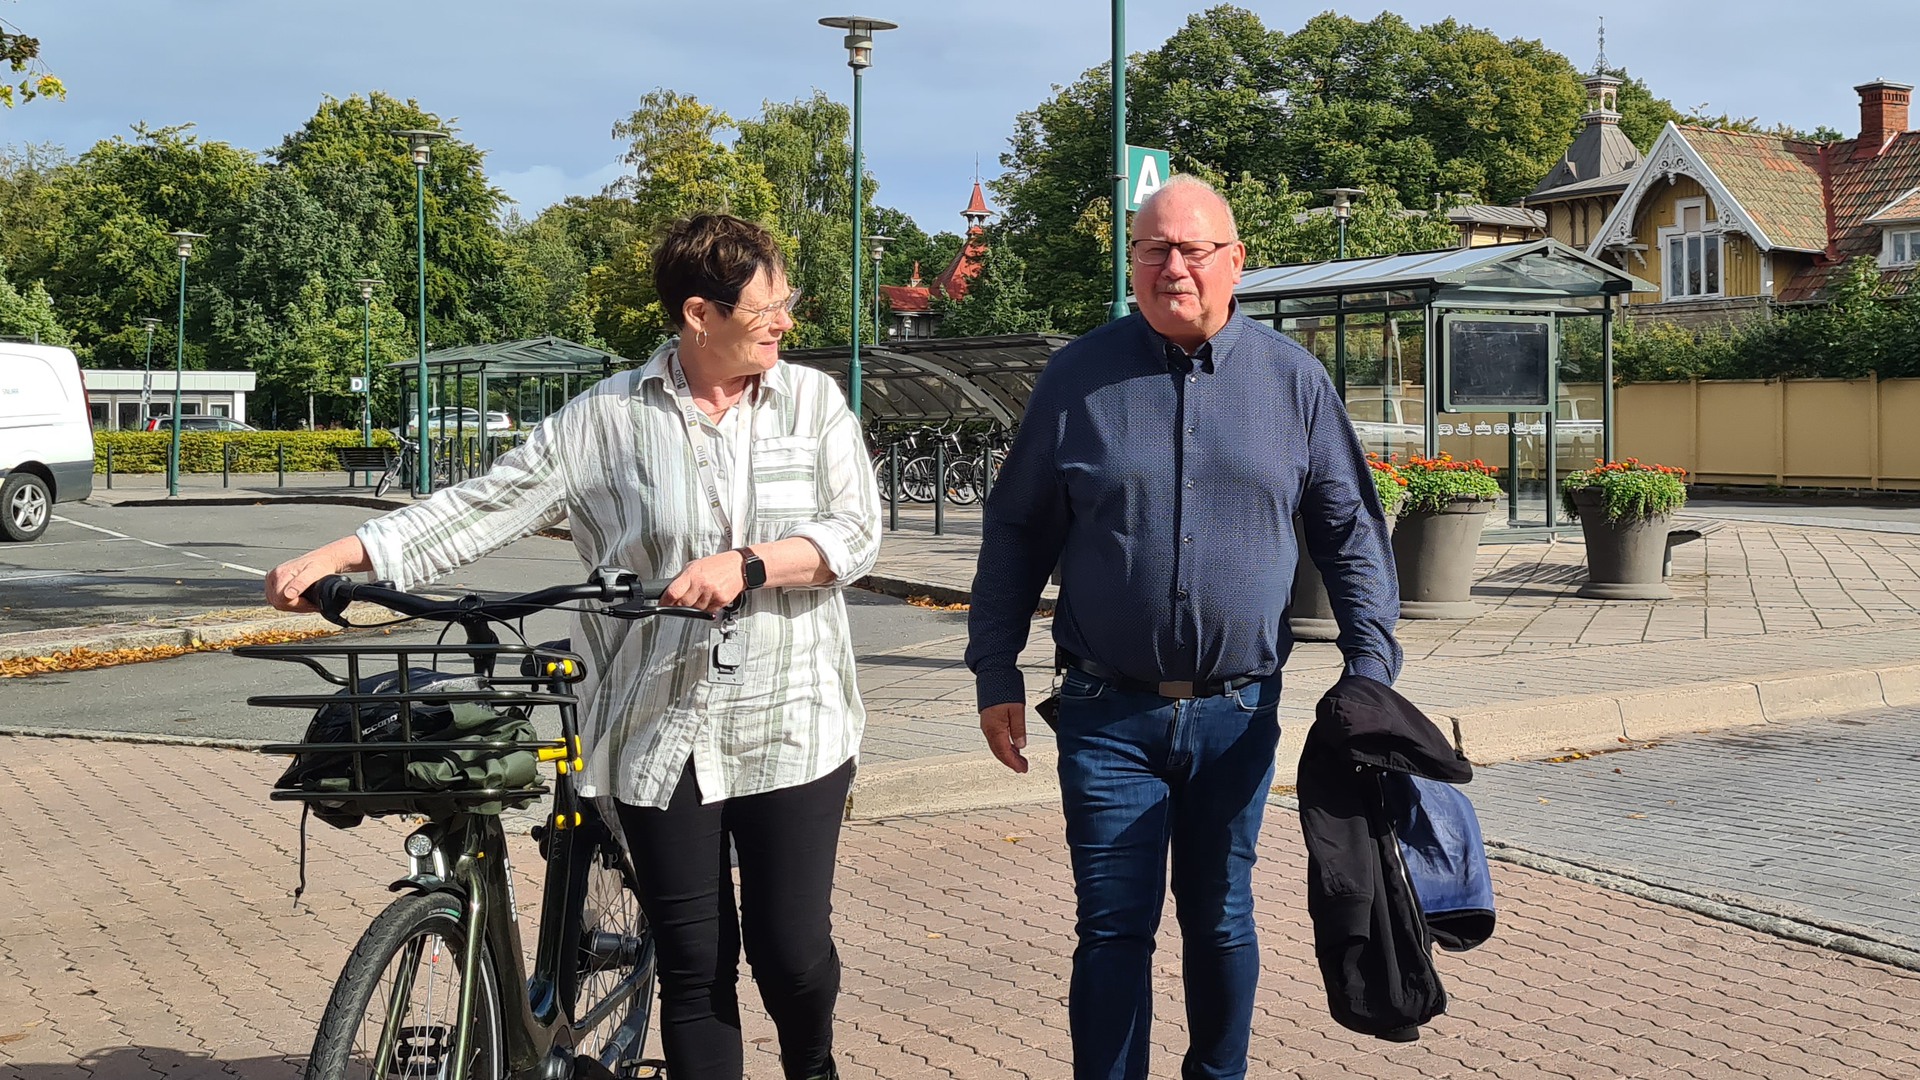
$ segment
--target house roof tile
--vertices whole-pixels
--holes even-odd
[[[1855,257],[1879,255],[1882,231],[1889,218],[1872,219],[1887,212],[1891,204],[1904,207],[1914,196],[1911,189],[1920,187],[1920,131],[1910,131],[1895,137],[1877,156],[1852,161],[1853,140],[1829,145],[1826,158],[1830,181],[1832,236],[1827,259],[1816,260],[1814,265],[1795,275],[1780,297],[1787,302],[1815,298],[1827,287],[1835,270]],[[1888,271],[1882,278],[1896,292],[1905,293],[1920,284],[1920,276],[1909,269]]]
[[[1827,221],[1821,171],[1820,144],[1778,137],[1689,126],[1679,128],[1684,138],[1776,248],[1816,252],[1825,250]]]

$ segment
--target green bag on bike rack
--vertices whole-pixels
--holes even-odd
[[[366,815],[405,814],[437,817],[458,809],[471,813],[500,813],[504,801],[475,802],[462,791],[531,789],[528,799],[539,795],[538,753],[532,748],[502,748],[486,745],[499,742],[533,743],[539,736],[522,708],[481,702],[434,700],[434,696],[491,690],[486,680],[472,675],[452,675],[417,668],[408,670],[407,694],[411,709],[411,734],[415,742],[473,743],[474,749],[402,749],[401,705],[396,701],[364,701],[364,695],[400,693],[400,672],[387,672],[361,679],[357,692],[343,690],[336,696],[347,699],[318,709],[301,741],[315,744],[361,742],[371,747],[363,751],[308,751],[297,754],[274,787],[315,793],[356,792],[339,800],[307,800],[313,815],[338,828],[356,827]],[[357,788],[352,759],[359,755],[364,788]],[[371,749],[381,743],[397,744],[391,753]],[[368,793],[391,793],[391,798],[369,797]]]

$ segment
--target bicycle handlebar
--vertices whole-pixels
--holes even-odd
[[[447,622],[510,621],[575,600],[597,601],[613,605],[652,605],[664,592],[673,579],[644,580],[625,570],[603,569],[594,572],[592,579],[585,583],[555,586],[494,601],[471,593],[448,600],[437,600],[401,591],[384,582],[362,583],[343,575],[329,575],[312,584],[302,595],[330,622],[348,627],[341,613],[354,601],[368,601],[407,617]],[[697,608],[647,606],[609,612],[626,616],[665,614],[710,618],[709,614]]]

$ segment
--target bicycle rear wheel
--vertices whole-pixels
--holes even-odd
[[[576,1054],[592,1058],[623,1080],[659,1075],[658,1063],[643,1060],[656,992],[656,967],[653,935],[641,909],[626,851],[613,831],[619,824],[605,821],[590,807],[574,846],[570,895],[581,897],[579,909],[568,913],[568,937],[579,943],[560,974],[561,995],[572,1019]]]
[[[940,490],[940,484],[935,475],[935,462],[932,456],[919,456],[905,462],[901,469],[900,484],[902,493],[909,501],[917,503],[931,503]]]
[[[467,938],[459,900],[445,893],[402,897],[377,916],[346,961],[322,1018],[305,1073],[308,1080],[395,1080],[399,1078],[437,1078],[451,1076],[462,982],[470,974],[479,975],[467,1073],[470,1080],[504,1080],[506,1073],[501,1002],[492,959],[483,949],[480,973],[466,973],[459,969]]]

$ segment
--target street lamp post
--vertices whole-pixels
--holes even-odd
[[[1112,0],[1111,13],[1112,54],[1111,59],[1111,106],[1113,167],[1112,210],[1112,249],[1113,295],[1109,315],[1112,321],[1128,316],[1127,294],[1128,232],[1127,214],[1129,184],[1126,142],[1126,103],[1125,0]]]
[[[165,234],[175,240],[179,266],[178,319],[176,343],[176,374],[173,393],[171,435],[168,466],[168,493],[170,497],[178,495],[180,444],[181,383],[184,364],[184,319],[186,296],[186,277],[187,265],[195,240],[205,238],[206,234],[178,230]]]
[[[430,160],[432,141],[448,137],[448,133],[435,130],[400,129],[391,133],[407,139],[412,161],[416,169],[416,223],[418,288],[417,327],[418,354],[417,375],[417,397],[418,443],[415,491],[421,495],[431,494],[431,442],[428,432],[428,394],[425,260],[426,256],[424,187],[426,168]]]
[[[853,250],[851,262],[852,285],[849,378],[849,404],[856,418],[861,415],[861,368],[859,352],[862,319],[861,274],[861,252],[863,196],[861,101],[862,73],[871,63],[874,33],[898,28],[896,23],[864,17],[851,16],[822,18],[820,25],[846,30],[844,43],[849,55],[848,65],[853,71],[853,91],[851,115],[852,149],[852,226]]]
[[[151,356],[155,332],[160,321],[157,317],[141,317],[146,339],[142,389],[140,402],[138,430],[144,431],[149,423],[152,382]]]
[[[359,288],[363,303],[364,391],[363,400],[363,446],[371,446],[371,400],[374,384],[371,360],[370,309],[374,287],[382,283],[381,278],[359,278],[355,283]]]
[[[878,234],[868,235],[874,266],[872,289],[873,293],[874,341],[876,345],[882,343],[884,336],[882,321],[881,262],[883,258],[886,244],[896,238]]]
[[[1351,216],[1353,200],[1365,194],[1365,189],[1348,187],[1337,187],[1322,190],[1321,194],[1330,196],[1333,200],[1332,208],[1337,224],[1337,258],[1344,259],[1346,251],[1346,235],[1348,223]]]

